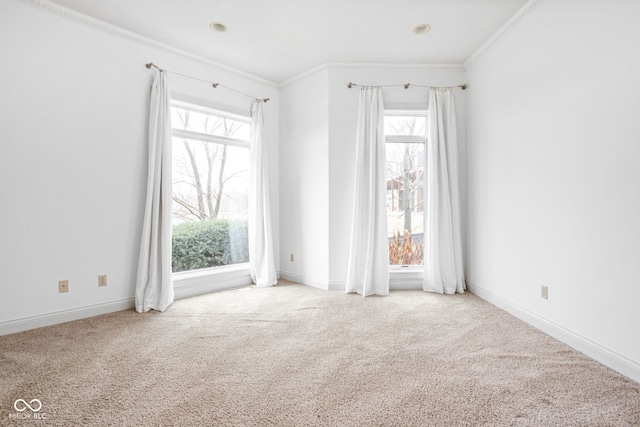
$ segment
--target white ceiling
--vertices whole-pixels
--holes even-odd
[[[279,83],[324,63],[461,64],[528,1],[526,0],[90,0],[51,0],[56,3],[92,17],[216,62],[238,69],[274,82]],[[431,31],[419,36],[412,34],[411,29],[421,23],[431,24]],[[229,29],[222,33],[209,30],[209,24],[214,21],[224,23]]]

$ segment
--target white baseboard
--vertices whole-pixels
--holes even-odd
[[[279,271],[279,277],[283,279],[302,284],[316,288],[325,290],[329,290],[329,283],[330,282],[295,273],[283,271]]]
[[[601,345],[517,305],[467,280],[467,290],[473,294],[507,312],[564,343],[618,372],[640,383],[640,363]]]
[[[334,281],[328,283],[328,290],[345,291],[346,291],[346,282],[340,281]]]
[[[114,312],[132,309],[135,307],[134,298],[128,298],[126,299],[85,306],[22,318],[8,321],[0,322],[0,336],[67,322],[96,316]]]
[[[422,272],[394,272],[390,274],[390,290],[422,290],[423,286]],[[346,283],[343,281],[324,281],[293,273],[283,271],[279,271],[279,276],[284,279],[310,286],[318,289],[344,291],[346,290]]]
[[[326,281],[301,275],[295,273],[285,272],[282,271],[278,273],[280,278],[302,284],[319,289],[326,290],[334,291],[335,290],[340,291],[345,291],[346,287],[345,282],[334,282]]]
[[[421,270],[417,270],[402,268],[395,268],[390,270],[389,274],[390,282],[389,284],[390,290],[422,290],[424,281],[424,272]]]
[[[283,279],[302,284],[319,289],[333,291],[346,291],[346,283],[341,281],[327,281],[309,277],[305,276],[295,273],[280,271],[278,276]]]

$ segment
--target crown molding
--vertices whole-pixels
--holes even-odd
[[[286,86],[297,81],[324,70],[328,69],[328,64],[322,64],[313,68],[296,75],[290,78],[279,84],[279,89]]]
[[[447,70],[464,72],[464,66],[461,64],[419,64],[373,63],[325,63],[294,76],[281,83],[278,87],[283,87],[304,78],[324,70],[336,69],[343,70],[396,70],[401,69],[408,70]]]
[[[465,70],[468,70],[479,57],[499,40],[521,21],[523,18],[537,6],[540,0],[529,0],[504,24],[484,43],[465,61],[463,65]]]
[[[97,19],[60,5],[47,0],[16,0],[15,1],[32,6],[66,19],[92,28],[111,35],[118,37],[149,47],[180,56],[214,68],[223,71],[232,73],[270,87],[275,88],[279,87],[276,83],[235,68],[219,63],[170,45],[166,44],[112,24]]]
[[[331,69],[359,69],[382,70],[408,69],[425,70],[441,70],[464,71],[463,64],[428,64],[406,63],[329,63],[325,65]]]

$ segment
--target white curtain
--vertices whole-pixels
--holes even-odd
[[[251,277],[257,286],[271,286],[277,284],[277,276],[275,267],[270,208],[270,190],[269,183],[268,150],[264,128],[263,101],[255,101],[252,110],[251,136],[250,143],[250,168],[249,203],[248,207],[249,215],[248,231],[249,235],[249,252]]]
[[[172,216],[172,174],[170,96],[166,73],[156,70],[151,89],[149,120],[149,139],[147,191],[135,294],[135,304],[137,312],[145,312],[152,309],[163,311],[174,301],[174,292],[172,280],[171,238]]]
[[[456,118],[453,93],[451,89],[435,89],[431,88],[429,100],[429,132],[427,156],[426,212],[425,227],[425,274],[423,287],[425,291],[450,294],[457,292],[464,293],[465,287],[463,268],[461,233],[461,224],[458,179]]]
[[[389,295],[389,264],[386,207],[386,188],[385,171],[386,167],[384,135],[384,110],[381,87],[362,87],[360,94],[356,142],[355,191],[347,274],[346,293],[356,292],[364,296],[373,295]]]

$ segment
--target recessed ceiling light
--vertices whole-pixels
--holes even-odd
[[[424,23],[416,26],[412,29],[412,33],[417,35],[427,33],[431,28],[432,27],[428,24]]]
[[[211,30],[213,30],[219,32],[225,32],[227,29],[226,25],[223,24],[218,22],[211,22],[209,26]]]

